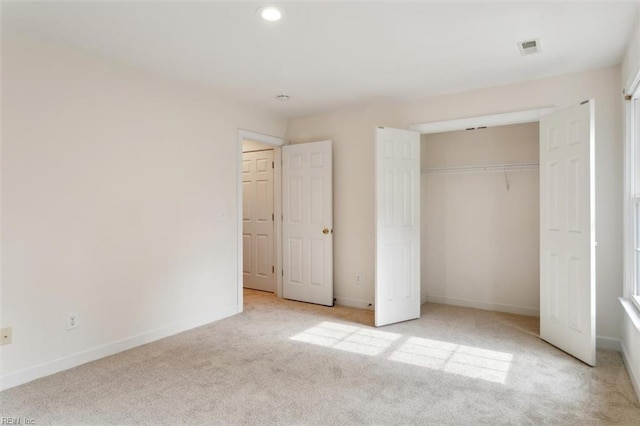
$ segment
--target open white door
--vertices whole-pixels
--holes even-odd
[[[310,143],[290,145],[282,147],[283,163],[282,176],[283,192],[283,298],[324,305],[333,306],[333,227],[332,204],[332,141],[322,141]]]
[[[595,334],[595,218],[594,169],[594,102],[591,100],[555,113],[540,120],[540,312],[540,335],[546,341],[590,365],[596,365]]]
[[[385,128],[377,128],[375,154],[376,204],[376,247],[375,292],[375,327],[413,319],[420,317],[420,134],[413,131]]]

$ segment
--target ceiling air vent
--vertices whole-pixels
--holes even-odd
[[[528,40],[517,43],[522,56],[536,53],[540,52],[540,43],[539,39]]]

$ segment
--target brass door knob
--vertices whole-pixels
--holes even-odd
[[[322,233],[326,235],[327,233],[328,235],[330,231],[329,229],[325,227],[322,231]]]

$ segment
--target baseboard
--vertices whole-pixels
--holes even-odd
[[[335,297],[335,303],[338,305],[356,308],[374,310],[373,302],[363,301],[355,299],[343,297]]]
[[[218,312],[202,315],[170,326],[143,333],[117,341],[96,347],[22,370],[4,375],[0,379],[0,391],[7,389],[62,371],[139,346],[155,341],[237,314],[238,310],[237,306],[232,306]]]
[[[631,382],[634,389],[639,402],[640,402],[640,371],[635,371],[633,366],[631,362],[629,362],[628,355],[629,352],[623,341],[621,344],[623,362],[624,362],[625,366]]]
[[[487,302],[482,301],[433,295],[430,294],[426,296],[428,302],[444,304],[465,307],[502,312],[522,315],[539,317],[539,309],[514,305],[503,304]]]
[[[622,350],[621,341],[618,339],[605,336],[596,336],[596,348],[621,352]]]

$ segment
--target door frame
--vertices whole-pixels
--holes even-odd
[[[271,203],[269,209],[261,211],[267,214],[264,218],[263,222],[259,222],[257,217],[249,218],[248,226],[250,222],[254,227],[249,234],[244,222],[245,211],[242,212],[243,220],[242,226],[243,238],[243,257],[244,255],[244,243],[248,241],[251,250],[249,274],[243,273],[243,287],[276,293],[276,284],[275,263],[277,259],[276,253],[275,234],[275,181],[274,177],[275,171],[275,151],[273,146],[246,140],[243,143],[243,192],[246,185],[245,169],[247,158],[251,158],[251,165],[249,171],[253,195],[250,210],[259,211],[264,207],[263,203]],[[271,258],[265,266],[264,275],[259,274],[260,255],[256,237],[268,230],[269,237],[266,249]],[[271,200],[263,199],[259,196],[257,185],[260,177],[264,178],[268,174],[267,197]],[[258,169],[258,159],[269,160],[273,163],[270,172],[267,164],[263,175]],[[247,195],[243,193],[243,210],[246,205]],[[270,224],[268,220],[268,210],[273,214]],[[268,263],[272,263],[272,271],[268,273]],[[262,230],[257,233],[256,225]],[[264,285],[268,282],[268,287]]]
[[[541,118],[558,110],[557,106],[549,106],[534,109],[514,111],[496,114],[490,114],[472,117],[414,124],[409,126],[408,129],[419,132],[421,134],[428,134],[464,130],[471,128],[486,127],[492,127],[526,123],[539,122]]]
[[[237,151],[236,168],[237,202],[236,213],[237,235],[237,313],[243,312],[243,230],[242,212],[243,204],[242,175],[243,141],[253,141],[273,146],[274,152],[274,213],[275,217],[274,224],[274,236],[275,248],[274,248],[276,279],[276,294],[279,298],[282,293],[282,275],[277,272],[282,270],[282,223],[280,219],[282,214],[282,208],[281,177],[282,170],[281,165],[281,147],[288,143],[282,138],[276,137],[247,130],[238,129],[237,134]]]
[[[539,123],[541,118],[559,110],[557,106],[553,105],[533,109],[512,111],[503,113],[482,115],[473,117],[412,124],[407,129],[416,131],[422,134],[429,134],[465,130],[470,128],[487,127],[492,127],[536,122]],[[425,294],[421,294],[421,301],[425,300]],[[540,199],[540,190],[538,196]]]

